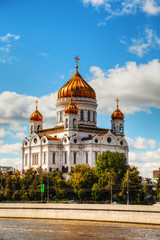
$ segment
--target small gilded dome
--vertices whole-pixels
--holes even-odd
[[[72,77],[58,92],[57,98],[59,99],[63,98],[72,97],[82,97],[96,99],[96,95],[94,90],[81,76],[78,71],[78,66],[76,66],[76,71]]]
[[[65,109],[65,113],[67,114],[71,114],[69,113],[73,114],[77,114],[78,112],[78,108],[73,104],[72,99],[71,99],[70,103],[68,105]]]
[[[30,116],[30,120],[33,121],[42,121],[43,120],[43,116],[41,114],[38,110],[38,105],[37,107],[38,102],[36,99],[36,109],[34,113]]]
[[[120,111],[118,107],[119,107],[118,104],[119,101],[117,97],[117,101],[116,99],[117,103],[117,109],[113,112],[111,116],[112,120],[123,120],[124,118],[124,114]]]

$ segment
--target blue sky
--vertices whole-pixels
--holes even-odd
[[[35,108],[35,100],[39,99],[39,109],[44,117],[45,127],[53,127],[56,122],[56,108],[55,108],[57,92],[64,83],[69,80],[75,70],[75,62],[74,58],[77,54],[80,59],[79,70],[83,78],[96,90],[98,105],[98,126],[110,128],[110,117],[116,106],[115,98],[120,98],[120,108],[125,115],[125,131],[130,147],[129,160],[131,165],[137,166],[143,176],[152,177],[152,170],[160,168],[160,129],[159,125],[160,111],[160,25],[160,0],[61,0],[57,1],[53,0],[13,0],[0,0],[0,81],[1,85],[0,92],[0,164],[20,167],[21,159],[20,151],[22,139],[29,134],[29,117]]]

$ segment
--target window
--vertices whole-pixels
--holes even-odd
[[[38,153],[33,153],[32,156],[32,165],[38,165],[39,155]]]
[[[66,128],[68,128],[68,119],[66,119]]]
[[[67,152],[65,152],[64,155],[64,163],[67,164]]]
[[[76,128],[76,119],[73,119],[73,127]]]
[[[108,137],[107,140],[108,143],[111,143],[112,140],[111,137]]]
[[[86,164],[88,164],[88,152],[86,152]]]
[[[63,111],[60,111],[60,122],[64,121],[63,120]]]
[[[98,139],[95,139],[95,143],[98,143]]]
[[[123,141],[120,141],[120,145],[123,145]]]
[[[43,155],[43,163],[46,164],[46,152],[44,152]]]
[[[25,154],[24,159],[25,157],[25,166],[27,166],[27,162],[28,154]]]
[[[96,123],[96,112],[93,112],[93,122]]]
[[[120,133],[123,133],[123,126],[124,125],[120,124]]]
[[[90,111],[88,111],[88,121],[90,121]]]
[[[81,110],[80,119],[82,122],[83,120],[83,110]]]
[[[57,153],[53,152],[53,164],[55,164],[55,158],[56,154]]]
[[[74,152],[74,164],[76,164],[76,152]]]
[[[113,132],[115,132],[116,131],[115,124],[112,125]]]
[[[98,152],[95,152],[95,161],[96,163],[97,159]]]
[[[33,132],[33,126],[31,126],[31,135]]]
[[[39,124],[37,129],[38,131],[41,130],[41,126]]]

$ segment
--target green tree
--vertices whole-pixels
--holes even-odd
[[[92,188],[93,184],[97,181],[97,177],[95,174],[94,169],[91,169],[89,165],[85,165],[84,164],[80,165],[75,165],[73,169],[72,170],[73,173],[71,178],[70,180],[71,184],[74,189],[74,190],[77,195],[78,199],[83,200],[91,200],[92,198]]]
[[[128,173],[127,171],[123,179],[121,187],[121,191],[119,195],[121,196],[124,201],[127,201],[127,183],[129,179],[129,199],[131,203],[136,203],[140,202],[141,192],[142,192],[141,181],[141,177],[139,176],[139,172],[135,166],[133,166],[129,168]]]
[[[12,178],[10,173],[9,172],[5,174],[6,180],[6,184],[4,192],[4,196],[6,200],[11,201],[12,200],[13,190],[13,183]]]
[[[98,159],[95,166],[95,170],[96,174],[100,177],[102,176],[104,172],[111,172],[111,171],[117,175],[116,180],[115,178],[116,183],[120,183],[120,182],[124,176],[127,170],[127,163],[125,155],[122,153],[106,151],[107,152],[101,153],[103,154],[98,155]]]

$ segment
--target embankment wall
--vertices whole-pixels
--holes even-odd
[[[160,224],[160,206],[151,206],[129,205],[120,205],[98,204],[41,204],[37,204],[31,203],[33,204],[23,203],[0,203],[0,218],[18,218],[41,219],[54,219],[75,220],[98,221],[119,222],[130,223],[153,224]]]

